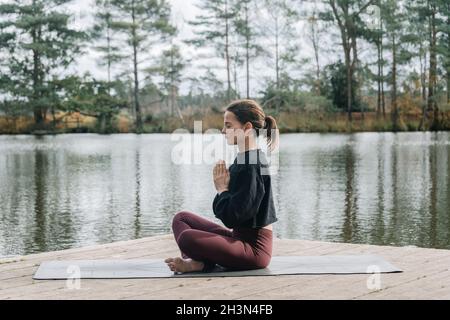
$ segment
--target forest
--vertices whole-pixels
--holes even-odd
[[[450,2],[446,0],[316,0],[192,0],[196,14],[190,19],[180,19],[173,15],[174,3],[166,0],[91,0],[92,7],[86,8],[89,23],[77,23],[76,13],[70,10],[77,1],[63,0],[0,0],[0,134],[89,132],[104,133],[137,133],[170,132],[178,128],[192,129],[194,120],[203,120],[203,129],[223,127],[223,109],[231,100],[246,98],[257,100],[267,113],[276,117],[281,132],[427,131],[449,130],[450,123]],[[91,55],[98,69],[81,73],[77,67],[81,56]],[[187,28],[191,31],[188,37],[180,32]]]

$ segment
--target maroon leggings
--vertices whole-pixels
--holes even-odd
[[[180,249],[183,258],[190,258],[197,261],[202,261],[205,266],[202,272],[210,272],[217,264],[228,269],[235,270],[258,269],[267,267],[270,263],[272,252],[272,230],[261,228],[257,229],[247,228],[237,228],[230,230],[217,224],[194,213],[187,211],[180,211],[173,217],[172,228],[175,239]]]

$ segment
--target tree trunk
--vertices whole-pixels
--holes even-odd
[[[381,45],[379,41],[377,41],[377,53],[378,57],[377,66],[378,70],[377,71],[377,108],[376,115],[377,119],[379,119],[381,115],[381,48],[380,50]]]
[[[396,43],[395,34],[392,38],[392,97],[391,108],[392,116],[393,130],[394,132],[398,131],[399,127],[398,126],[398,117],[397,96],[397,68]]]
[[[230,65],[229,44],[229,27],[228,6],[228,1],[225,1],[225,56],[226,60],[227,78],[227,98],[229,102],[231,99],[231,82]]]
[[[248,9],[248,5],[246,2],[245,7],[245,11],[246,41],[246,91],[246,96],[248,100],[250,97],[250,46],[250,35],[249,24]]]
[[[106,114],[104,113],[100,113],[98,117],[99,127],[100,134],[101,133],[105,133],[106,129]]]
[[[107,50],[108,54],[107,61],[107,67],[108,87],[108,94],[112,93],[111,92],[111,87],[110,89],[111,81],[111,67],[112,63],[111,58],[111,39],[110,30],[111,32],[110,26],[110,22],[108,17],[107,28]]]
[[[37,49],[33,49],[33,71],[32,75],[33,83],[33,90],[32,99],[34,118],[35,124],[40,125],[45,122],[45,115],[42,106],[40,105],[41,101],[41,88],[42,82],[41,75],[40,54]],[[41,39],[41,31],[39,26],[39,29],[33,28],[32,31],[32,40],[33,44],[40,43]],[[33,0],[33,9],[36,5],[36,0]]]
[[[447,88],[447,104],[450,104],[450,70],[447,70],[446,72]],[[449,68],[450,68],[450,67],[446,67]]]
[[[345,20],[342,22],[337,11],[336,5],[334,1],[329,1],[332,6],[335,17],[338,21],[341,33],[342,43],[344,51],[346,71],[347,90],[347,106],[348,120],[350,124],[352,121],[352,81],[353,77],[352,72],[351,51],[350,38],[351,37],[349,23],[349,8],[347,3],[342,3],[341,6],[344,14]]]
[[[172,49],[170,52],[170,62],[171,66],[170,79],[170,115],[173,116],[174,114],[175,95],[174,76],[174,53]]]
[[[385,99],[384,82],[385,82],[384,75],[384,64],[383,43],[382,39],[384,38],[381,38],[381,45],[380,49],[381,61],[381,101],[382,107],[383,119],[386,119],[386,103]]]
[[[437,41],[436,18],[436,13],[435,8],[431,5],[430,27],[430,71],[429,69],[430,76],[428,88],[428,109],[433,111],[433,121],[431,126],[432,130],[439,130],[439,110],[438,105],[435,94],[436,94],[437,68],[437,54],[436,49]]]
[[[134,7],[135,1],[133,0],[132,3],[132,20],[133,24],[132,29],[132,34],[133,56],[134,80],[134,101],[136,116],[136,132],[141,133],[143,128],[142,125],[142,117],[139,100],[139,89],[138,66],[138,61],[137,52],[138,42],[136,28],[135,5]]]
[[[383,58],[382,54],[383,38],[383,24],[381,18],[380,20],[379,31],[379,35],[376,41],[377,51],[377,84],[377,110],[376,115],[377,119],[379,119],[381,115],[382,94],[381,90],[382,86],[382,70]]]
[[[420,44],[420,53],[419,57],[421,76],[420,74],[421,81],[421,85],[422,107],[422,113],[419,125],[418,130],[423,131],[425,130],[425,125],[427,118],[427,102],[426,81],[426,53],[425,51],[422,55],[423,49],[422,44]]]
[[[237,51],[236,53],[233,65],[233,79],[235,91],[234,97],[237,98],[241,97],[238,89],[238,83],[237,68],[239,59],[239,55]]]
[[[352,106],[352,74],[351,70],[350,53],[350,47],[346,45],[345,52],[345,58],[346,72],[347,92],[347,105],[348,121],[352,123],[352,110],[351,112]]]
[[[280,86],[280,77],[279,56],[279,34],[278,15],[275,19],[275,58],[276,78],[276,107],[276,113],[279,114],[281,101],[279,94]]]
[[[320,73],[319,52],[319,46],[316,32],[317,32],[315,27],[316,21],[317,21],[315,15],[311,20],[311,40],[313,47],[316,66],[316,74],[315,87],[314,89],[317,95],[320,95],[321,88],[320,85]]]
[[[361,82],[360,81],[360,73],[358,69],[359,65],[358,59],[357,42],[356,35],[355,31],[352,31],[352,46],[353,60],[351,64],[351,79],[357,78],[357,83]],[[360,86],[357,86],[357,87],[353,89],[353,83],[351,84],[352,88],[352,92],[354,91],[356,96],[352,96],[352,99],[353,105],[358,97],[360,97]],[[363,106],[361,106],[361,111],[362,119],[364,122],[364,110]]]
[[[426,78],[426,52],[424,52],[423,57],[421,56],[423,55],[420,55],[421,73],[421,90],[422,100],[425,105],[427,104],[427,97]],[[423,61],[422,62],[422,57],[423,59]],[[423,49],[422,47],[421,50]]]
[[[280,77],[279,72],[280,74],[279,65],[279,32],[278,27],[279,29],[278,22],[278,17],[276,17],[275,20],[275,57],[276,77],[276,86],[277,90],[278,90],[280,86],[279,79]]]
[[[450,104],[450,15],[449,17],[450,11],[450,3],[447,3],[447,29],[446,33],[447,41],[446,64],[446,70],[447,90],[447,104]]]

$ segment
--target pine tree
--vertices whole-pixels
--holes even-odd
[[[440,32],[438,36],[437,51],[440,57],[445,76],[447,87],[446,85],[447,97],[447,104],[450,104],[450,1],[446,0],[438,0],[438,11],[441,17],[438,22],[438,31]]]
[[[158,76],[162,79],[160,86],[161,91],[165,94],[168,99],[170,110],[172,117],[176,108],[179,115],[183,119],[178,108],[177,100],[179,88],[182,80],[182,71],[185,66],[185,62],[181,55],[179,46],[173,45],[168,49],[163,51],[156,65],[145,70],[151,76],[149,77]]]
[[[19,105],[23,105],[27,109],[33,111],[35,123],[39,126],[43,125],[49,108],[53,114],[63,92],[63,87],[57,93],[55,83],[59,81],[61,68],[67,68],[80,53],[80,42],[85,38],[85,34],[71,28],[69,24],[71,16],[63,11],[62,6],[71,0],[14,0],[0,6],[0,16],[2,16],[2,27],[5,31],[0,49],[4,52],[5,59],[1,62],[4,72],[0,77],[0,90]]]
[[[111,0],[112,9],[116,12],[116,18],[111,25],[114,30],[123,34],[126,40],[123,43],[123,47],[129,48],[131,52],[126,57],[132,62],[133,76],[134,80],[133,95],[133,101],[136,114],[136,132],[141,133],[143,129],[142,115],[139,94],[140,83],[139,74],[141,69],[140,65],[148,55],[152,45],[159,43],[167,37],[175,33],[175,29],[170,23],[170,8],[169,3],[165,0]]]
[[[348,85],[346,89],[347,93],[347,104],[348,120],[352,122],[352,107],[353,103],[352,96],[353,89],[352,88],[353,82],[358,66],[358,50],[357,41],[361,34],[362,23],[361,14],[365,12],[368,7],[374,4],[377,0],[343,0],[339,1],[335,0],[325,0],[325,3],[329,5],[327,11],[321,13],[321,18],[326,21],[332,21],[338,24],[341,37],[341,43],[343,50],[345,60],[347,83]]]
[[[239,0],[237,4],[239,11],[235,21],[235,27],[239,38],[242,38],[238,46],[243,49],[244,53],[246,86],[246,98],[250,99],[250,82],[251,76],[250,67],[251,61],[265,52],[264,48],[258,43],[259,38],[261,34],[260,30],[257,30],[257,26],[255,22],[258,18],[260,11],[255,0]]]
[[[314,51],[315,73],[314,86],[314,90],[317,95],[320,95],[321,91],[320,77],[321,71],[319,55],[320,47],[320,43],[321,39],[320,39],[322,31],[320,28],[318,21],[319,21],[316,10],[312,10],[314,11],[308,16],[307,20],[309,27],[309,39],[311,42]]]
[[[384,46],[391,52],[391,68],[389,76],[390,76],[391,92],[391,113],[393,130],[397,131],[401,129],[400,122],[400,116],[398,104],[398,89],[399,67],[410,62],[414,55],[412,51],[417,40],[417,38],[414,34],[409,32],[408,24],[409,22],[407,8],[397,1],[395,0],[386,0],[381,10],[386,26],[386,32],[387,44]]]
[[[113,25],[115,18],[115,13],[111,4],[111,0],[95,0],[96,11],[94,16],[95,22],[91,32],[91,39],[95,41],[96,45],[93,48],[101,54],[101,59],[99,62],[99,66],[106,66],[107,70],[107,78],[108,84],[112,82],[111,70],[113,65],[114,64],[120,61],[124,58],[120,53],[120,48],[115,37],[116,30],[114,30]]]
[[[287,67],[295,62],[298,51],[297,41],[297,36],[295,28],[295,24],[298,18],[298,14],[290,5],[289,0],[264,0],[263,4],[265,12],[263,21],[263,25],[261,25],[262,33],[267,38],[270,43],[268,47],[270,61],[268,65],[273,65],[275,80],[275,90],[276,94],[274,98],[277,114],[280,110],[281,101],[279,96],[282,90],[281,81],[284,75],[284,80],[289,79]]]
[[[447,10],[448,4],[446,0],[411,0],[408,4],[408,9],[414,17],[416,21],[422,25],[426,36],[422,41],[426,41],[428,48],[429,63],[428,70],[428,85],[426,107],[423,108],[423,115],[419,129],[424,129],[428,111],[432,111],[432,119],[429,128],[433,130],[439,130],[441,126],[439,112],[438,94],[437,90],[438,78],[438,55],[444,56],[449,53],[445,48],[440,46],[439,37],[445,37],[445,28],[442,27],[448,22],[448,18],[441,18],[449,15]]]
[[[233,33],[233,22],[238,12],[235,0],[203,0],[197,7],[202,10],[202,15],[196,16],[194,20],[189,22],[195,29],[196,38],[186,42],[198,47],[213,47],[218,55],[225,60],[225,64],[227,77],[227,101],[231,100],[232,96],[231,75],[231,61],[232,57],[231,52],[231,41]]]

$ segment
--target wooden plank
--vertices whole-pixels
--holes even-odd
[[[315,250],[319,247],[324,245],[325,244],[318,243],[314,243],[314,245],[309,245],[309,249],[302,249],[303,252],[307,252],[307,250]],[[49,291],[51,295],[55,295],[54,289],[51,284],[50,284],[48,288],[42,289],[43,290],[47,290]],[[176,248],[173,252],[175,255],[179,255],[178,250],[174,241],[168,241],[168,243],[172,243],[172,246]],[[286,253],[287,252],[282,250],[284,249],[274,249],[274,251],[283,251],[281,253],[286,254]],[[292,247],[288,247],[290,248],[285,248],[284,250],[288,249],[292,252],[294,250],[295,252],[296,248],[292,249]],[[64,290],[65,288],[60,287],[58,290]],[[171,281],[176,279],[169,279],[165,281]],[[115,280],[110,281],[114,284],[116,280]],[[333,250],[336,250],[336,247],[332,247]],[[26,283],[26,285],[31,285],[30,283]],[[38,290],[40,289],[35,289],[33,286],[33,290]],[[37,284],[33,281],[33,285]],[[59,295],[59,291],[56,295],[60,296]],[[277,248],[276,244],[275,243],[275,248]],[[81,255],[79,258],[83,258]],[[27,292],[28,294],[31,292]],[[179,279],[175,280],[178,281]],[[115,292],[114,290],[111,291]],[[153,255],[148,255],[151,256]]]
[[[319,280],[317,285],[305,287],[303,282],[289,286],[284,289],[281,296],[274,290],[268,290],[252,296],[255,298],[260,298],[267,296],[290,299],[301,298],[306,298],[301,294],[306,292],[306,296],[313,299],[346,299],[359,296],[363,296],[374,292],[367,287],[367,283],[368,275],[329,275]],[[431,263],[425,268],[421,265],[413,269],[414,265],[408,268],[407,272],[395,274],[381,274],[382,286],[391,287],[409,281],[414,281],[419,276],[424,273],[440,272],[442,268]],[[396,248],[392,248],[393,253],[390,261],[398,265],[394,260],[394,256],[399,260],[411,259],[414,263],[419,256],[419,253],[424,251],[418,251],[417,255],[413,255],[409,252],[404,252],[401,255],[401,250]],[[380,251],[386,253],[388,250],[384,248]],[[371,253],[377,253],[371,248]],[[448,252],[441,252],[444,254],[448,256]],[[243,299],[251,297],[243,296]],[[351,253],[345,251],[341,253]]]
[[[265,277],[261,282],[262,277],[229,277],[161,279],[82,279],[80,291],[67,289],[66,281],[36,281],[31,278],[40,262],[48,260],[67,259],[94,259],[115,258],[119,259],[158,258],[164,259],[170,256],[179,256],[180,253],[172,234],[74,249],[36,254],[17,258],[0,260],[0,299],[318,299],[361,299],[412,298],[427,297],[432,299],[445,297],[450,298],[450,250],[381,246],[274,238],[273,255],[320,255],[343,254],[378,254],[399,267],[405,269],[404,273],[381,275],[382,290],[372,290],[367,287],[367,280],[370,275],[290,275]]]
[[[54,297],[60,296],[60,292],[58,291],[69,291],[64,288],[59,288],[57,293],[50,287],[51,288],[48,288],[50,292],[50,296],[56,296]],[[112,291],[110,289],[107,285],[105,289],[105,287],[97,288],[101,291],[99,293],[105,294],[107,297],[111,297],[107,293]],[[169,286],[170,287],[171,286],[171,282],[169,281],[175,281],[179,282],[180,279],[164,279],[164,281],[160,284],[165,284]],[[152,291],[159,290],[159,286],[155,286],[155,282],[158,283],[157,279],[153,279],[154,282],[151,287],[152,287]],[[314,250],[321,245],[316,243],[314,246],[310,246],[310,250]],[[187,281],[201,281],[205,281],[202,279],[190,279]],[[78,296],[77,294],[73,295],[73,292],[70,292],[71,297],[75,296],[79,297]],[[216,280],[221,278],[209,278],[208,282],[212,279]],[[281,253],[285,252],[281,249],[278,249]],[[87,281],[92,281],[90,280],[83,280],[83,284]],[[177,251],[175,255],[179,255],[178,250],[175,251]],[[109,281],[110,282],[115,283],[115,280]],[[116,295],[115,291],[113,291],[113,295]],[[134,291],[133,294],[136,294],[136,291]],[[292,252],[292,248],[288,248],[291,250]],[[303,249],[304,252],[307,249]],[[141,289],[145,288],[145,286],[141,288]],[[140,282],[142,283],[142,279]],[[140,288],[135,288],[138,289]],[[98,292],[97,295],[98,297]]]

